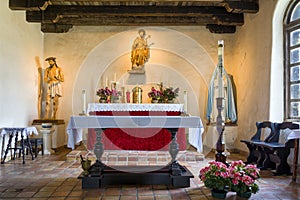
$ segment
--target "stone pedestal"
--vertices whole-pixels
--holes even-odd
[[[36,127],[39,133],[41,133],[42,128],[42,124],[52,124],[52,127],[53,131],[51,134],[51,148],[53,149],[57,149],[66,145],[66,139],[67,135],[66,132],[65,123],[63,119],[36,119],[35,121],[34,119],[32,125]],[[40,136],[43,137],[42,135]]]
[[[53,134],[55,130],[52,128],[48,129],[41,129],[40,132],[43,136],[43,142],[44,150],[44,154],[51,154],[55,152],[52,149],[52,134]]]

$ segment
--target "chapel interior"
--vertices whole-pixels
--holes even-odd
[[[140,1],[120,0],[1,0],[0,5],[0,24],[2,28],[0,32],[0,115],[0,151],[1,155],[0,174],[0,199],[174,199],[215,199],[199,177],[199,170],[213,160],[249,161],[252,150],[249,143],[257,132],[258,122],[293,123],[299,130],[300,110],[300,75],[300,3],[296,0],[173,0],[146,0]],[[125,181],[115,185],[117,178],[112,179],[113,184],[93,188],[94,180],[88,179],[82,163],[85,158],[97,163],[100,157],[105,165],[115,164],[128,165],[161,164],[171,162],[177,163],[193,175],[182,188],[165,184],[129,184]],[[288,165],[281,169],[260,169],[261,177],[258,181],[259,191],[251,195],[250,199],[300,199],[300,183],[295,160],[299,151],[296,138],[289,142],[286,159]],[[143,132],[128,125],[117,124],[112,130],[104,129],[106,134],[90,128],[78,125],[82,118],[95,117],[134,116],[139,120],[145,115],[166,120],[179,117],[182,126],[176,126],[176,139],[163,135],[174,130],[169,128],[156,129],[149,148],[142,145],[153,129],[151,125]],[[31,156],[28,146],[23,147],[19,137],[17,153],[13,153],[8,143],[13,144],[13,139],[8,139],[6,134],[15,133],[21,130],[34,133]],[[135,39],[146,37],[147,47],[146,58],[142,61],[133,59]],[[171,102],[166,98],[158,103],[149,93],[153,90],[162,92],[168,88],[180,90]],[[55,86],[50,86],[49,76],[53,61],[61,71],[60,77],[54,75]],[[122,95],[114,100],[113,93],[104,101],[98,91],[107,88]],[[228,192],[226,199],[240,199],[234,192]],[[193,119],[197,125],[185,125],[184,118]],[[81,133],[68,132],[70,127],[83,128]],[[99,146],[99,134],[103,135],[101,141],[104,145],[104,151]],[[286,76],[298,79],[287,83]],[[57,96],[53,98],[50,94],[54,89]],[[223,70],[218,71],[221,58]],[[288,46],[290,41],[296,41],[294,46]],[[272,155],[277,147],[271,146]],[[294,15],[296,20],[287,23]],[[221,101],[222,108],[216,106]],[[131,136],[125,134],[130,129]],[[296,60],[290,63],[288,58]],[[174,142],[175,147],[168,146]]]

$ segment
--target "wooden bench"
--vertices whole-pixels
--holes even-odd
[[[265,159],[265,154],[261,146],[259,146],[263,143],[265,143],[269,142],[272,137],[276,134],[275,129],[274,123],[273,123],[269,121],[265,121],[263,122],[256,122],[256,128],[257,128],[256,132],[252,137],[250,140],[239,140],[242,142],[246,144],[248,148],[249,152],[246,163],[255,163],[259,166],[262,166]],[[269,135],[264,138],[262,136],[263,129],[269,129]]]
[[[267,168],[269,166],[275,166],[276,172],[275,170],[275,175],[280,175],[285,174],[289,175],[291,174],[291,170],[289,164],[287,163],[287,159],[290,153],[290,149],[295,147],[294,143],[295,144],[293,139],[291,140],[286,139],[293,129],[299,129],[299,125],[291,122],[284,122],[282,123],[275,123],[275,133],[271,139],[269,140],[272,142],[264,143],[260,144],[261,147],[265,154],[265,159],[263,163],[263,166]]]

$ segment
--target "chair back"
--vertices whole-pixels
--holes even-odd
[[[251,139],[251,140],[256,141],[266,141],[270,139],[275,133],[275,128],[274,123],[273,123],[269,121],[264,121],[262,122],[256,122],[256,125],[257,129],[256,133]],[[262,137],[262,133],[264,133],[265,137],[263,139]],[[268,134],[267,132],[266,128],[267,130],[268,128]]]

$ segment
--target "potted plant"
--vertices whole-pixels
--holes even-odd
[[[120,99],[119,100],[120,96],[122,96],[122,92],[117,90],[118,89],[112,89],[111,96],[111,102],[116,103],[117,103],[121,100]]]
[[[165,101],[170,103],[174,101],[174,99],[178,96],[179,90],[179,88],[174,89],[171,87],[167,88],[166,87],[163,91],[163,95],[165,99]]]
[[[250,198],[251,194],[254,193],[254,194],[258,192],[259,188],[258,183],[257,185],[256,180],[260,177],[259,170],[255,165],[247,164],[247,166],[244,162],[240,160],[238,161],[232,161],[229,167],[231,180],[231,187],[233,191],[236,191],[237,195],[246,198]]]
[[[161,102],[163,99],[163,93],[159,90],[157,90],[153,87],[152,87],[150,92],[148,93],[148,97],[151,98],[151,102],[154,103]]]
[[[108,98],[112,93],[111,89],[110,91],[108,87],[104,87],[106,88],[102,88],[97,91],[96,95],[100,97],[99,102],[102,103],[106,103]]]
[[[224,163],[215,161],[211,161],[210,163],[209,161],[209,166],[207,166],[201,169],[199,177],[204,184],[207,188],[211,189],[212,195],[213,197],[218,198],[225,198],[229,188],[231,181],[229,172],[230,172],[226,165]]]

